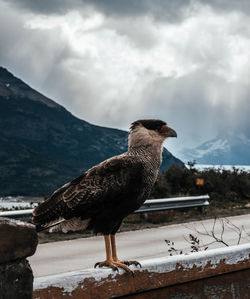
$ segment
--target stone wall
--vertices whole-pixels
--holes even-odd
[[[35,228],[32,224],[0,217],[0,299],[31,299],[33,290],[33,275],[32,270],[26,257],[33,255],[35,252],[38,241],[37,234]]]

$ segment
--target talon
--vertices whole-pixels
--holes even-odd
[[[142,267],[142,265],[137,261],[124,261],[123,263],[128,266],[132,265],[139,266],[141,269]]]
[[[102,262],[97,262],[94,266],[95,269],[98,265],[99,269],[101,267],[107,267],[112,269],[113,270],[118,272],[119,274],[119,268],[117,268],[121,266],[117,263],[116,263],[112,260],[106,260]]]
[[[125,270],[126,272],[131,273],[132,273],[132,270],[128,267],[129,266],[125,264],[125,262],[118,260],[120,261],[116,261],[115,259],[114,264],[115,265],[119,268],[121,268]]]
[[[134,265],[137,266],[139,266],[141,269],[142,267],[141,263],[140,263],[136,261],[135,261]]]

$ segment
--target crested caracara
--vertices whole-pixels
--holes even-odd
[[[63,232],[87,229],[91,229],[96,233],[100,233],[104,235],[106,251],[106,260],[95,265],[100,267],[107,266],[117,270],[120,267],[132,273],[128,266],[132,264],[138,265],[139,263],[135,261],[122,261],[118,259],[115,240],[115,235],[119,228],[123,219],[128,215],[140,207],[145,200],[149,197],[151,190],[156,180],[161,163],[163,143],[166,138],[171,137],[177,137],[176,132],[160,120],[150,119],[134,121],[130,128],[128,148],[127,152],[104,161],[90,169],[72,181],[66,184],[54,192],[51,197],[34,209],[33,216],[33,221],[38,231],[50,228],[50,231],[63,231]]]

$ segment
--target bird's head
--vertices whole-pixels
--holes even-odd
[[[171,128],[166,124],[166,122],[156,119],[146,119],[144,120],[138,120],[132,123],[130,128],[129,141],[129,146],[133,146],[152,145],[161,146],[166,138],[173,137],[177,137],[177,133]]]

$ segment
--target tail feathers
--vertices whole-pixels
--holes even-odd
[[[39,225],[43,226],[47,226],[47,224],[54,224],[56,220],[57,221],[63,219],[65,219],[61,216],[68,213],[68,209],[66,206],[65,207],[63,202],[56,202],[50,201],[46,201],[38,206],[33,210],[33,216],[32,221],[35,225],[39,226]]]
[[[58,221],[51,222],[44,224],[37,224],[36,227],[36,231],[39,232],[49,229],[60,224],[66,220],[63,218],[59,219],[56,220]]]
[[[85,230],[88,226],[90,219],[81,220],[81,218],[77,217],[75,217],[68,220],[66,220],[51,228],[50,228],[49,232],[57,232],[61,231],[64,233],[66,233],[70,231],[74,231]]]
[[[37,232],[40,232],[44,230],[49,229],[50,234],[51,233],[54,232],[58,232],[62,231],[62,232],[66,233],[69,231],[75,231],[84,230],[87,228],[90,221],[90,219],[81,220],[79,217],[75,217],[68,220],[66,220],[63,218],[57,219],[57,221],[52,222],[42,225],[36,225],[36,228]]]
[[[68,184],[65,184],[64,186],[54,192],[51,197],[44,201],[34,208],[33,213],[33,218],[35,223],[38,223],[46,221],[50,216],[54,218],[55,220],[55,216],[59,216],[60,215],[67,210],[67,205],[65,205],[61,197],[60,196],[67,188]]]

